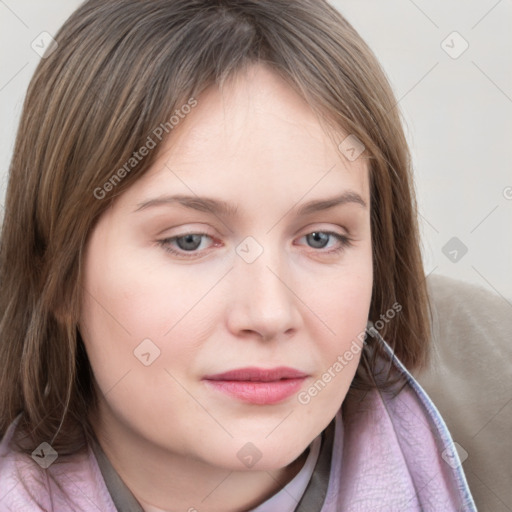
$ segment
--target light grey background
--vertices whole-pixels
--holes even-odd
[[[356,28],[374,51],[384,68],[393,87],[406,123],[406,132],[412,149],[419,206],[426,273],[440,273],[480,285],[499,294],[512,305],[512,67],[510,57],[512,46],[512,3],[508,0],[386,0],[337,0],[332,2]],[[40,57],[30,46],[44,32],[55,34],[68,15],[82,2],[74,0],[0,0],[0,108],[1,206],[4,200],[7,174],[23,100],[30,79]],[[455,236],[455,245],[446,245]],[[463,246],[468,252],[461,257]]]

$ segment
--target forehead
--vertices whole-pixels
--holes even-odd
[[[255,202],[278,200],[285,197],[297,199],[301,197],[339,193],[349,189],[356,192],[369,202],[367,162],[363,155],[354,161],[348,160],[337,145],[348,135],[342,132],[329,135],[307,103],[280,77],[269,69],[258,65],[248,70],[247,74],[237,75],[220,89],[215,86],[206,89],[197,99],[197,104],[172,130],[169,136],[161,142],[158,148],[158,158],[148,171],[127,192],[127,201],[139,200],[144,196],[163,192],[223,196],[236,195],[235,199],[251,202],[253,196]]]

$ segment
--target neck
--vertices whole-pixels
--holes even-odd
[[[303,466],[307,457],[308,449],[287,467],[265,471],[234,471],[212,466],[191,456],[173,453],[136,436],[134,432],[118,424],[114,427],[108,423],[92,420],[97,439],[110,462],[121,478],[145,512],[159,512],[175,510],[210,512],[238,512],[251,509],[262,503],[282,488],[295,477]]]

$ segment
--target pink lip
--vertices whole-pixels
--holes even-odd
[[[263,405],[279,403],[297,392],[300,388],[308,375],[295,369],[286,367],[280,367],[269,369],[263,369],[252,367],[246,367],[218,374],[210,375],[202,378],[211,386],[217,390],[235,397],[243,401],[255,404]]]

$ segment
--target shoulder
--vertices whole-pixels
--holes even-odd
[[[512,382],[512,345],[509,341],[512,330],[512,300],[479,286],[439,275],[431,275],[427,280],[432,312],[432,357],[429,367],[415,375],[428,392],[436,397],[436,404],[456,396],[459,403],[466,400],[474,405],[487,402],[490,396],[497,398],[504,390],[503,382]]]
[[[41,507],[47,502],[48,493],[45,490],[44,485],[43,476],[30,461],[30,457],[24,454],[15,451],[11,444],[12,439],[19,416],[11,424],[8,428],[0,443],[0,480],[1,484],[0,491],[0,511],[28,509],[29,505],[31,510],[45,510]]]
[[[510,398],[510,387],[503,386],[503,382],[512,382],[512,345],[509,341],[512,330],[512,300],[479,286],[439,275],[431,275],[427,280],[430,300],[432,308],[432,357],[429,367],[415,376],[432,397],[437,404],[443,404],[443,400],[451,401],[455,396],[458,403],[475,406],[488,404],[489,400]]]
[[[37,448],[32,456],[16,451],[11,442],[16,426],[16,419],[9,427],[0,443],[0,512],[6,512],[66,510],[83,511],[94,509],[110,512],[116,511],[94,457],[90,449],[72,456],[60,457],[46,442]]]
[[[441,413],[464,458],[467,478],[474,495],[477,506],[487,509],[499,508],[503,502],[510,502],[512,495],[510,484],[512,477],[512,445],[506,441],[512,420],[512,410],[510,403],[512,388],[512,345],[509,340],[512,329],[512,299],[488,290],[483,287],[440,275],[430,275],[427,282],[432,310],[432,356],[429,368],[414,374]]]
[[[445,276],[433,274],[427,278],[427,286],[433,309],[434,335],[449,332],[460,332],[471,335],[475,329],[499,336],[509,332],[512,325],[512,298],[500,295],[481,286]]]
[[[340,451],[341,465],[347,477],[341,479],[338,503],[339,510],[353,509],[354,504],[359,504],[358,510],[454,510],[475,511],[470,492],[462,470],[458,465],[450,465],[445,462],[447,455],[453,453],[453,442],[441,416],[421,387],[408,372],[401,362],[394,356],[392,361],[406,378],[405,386],[391,390],[373,389],[367,392],[352,390],[346,397],[342,407],[343,425],[343,447]],[[386,342],[379,337],[381,344]]]

